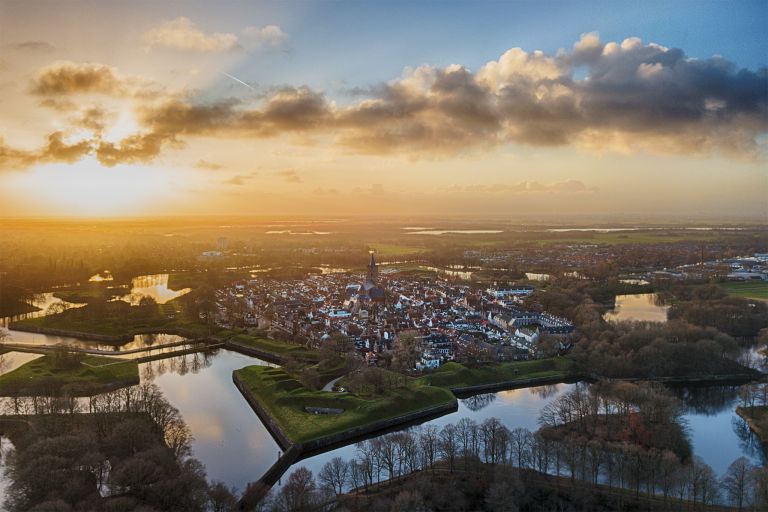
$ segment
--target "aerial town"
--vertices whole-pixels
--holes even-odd
[[[575,328],[569,320],[544,312],[529,311],[522,307],[522,299],[533,292],[534,288],[528,285],[497,287],[474,291],[468,285],[440,279],[421,279],[396,276],[394,271],[381,270],[371,250],[366,276],[338,273],[316,274],[301,280],[281,280],[257,278],[238,283],[219,291],[217,322],[223,326],[238,327],[242,324],[273,330],[314,347],[319,347],[334,336],[342,336],[351,340],[369,364],[375,364],[378,354],[392,350],[400,332],[417,332],[421,341],[422,354],[415,370],[438,368],[443,363],[454,360],[457,352],[467,351],[493,353],[493,360],[525,360],[539,356],[536,343],[542,333],[558,337],[562,350],[568,346],[568,338]]]

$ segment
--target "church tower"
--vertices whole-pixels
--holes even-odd
[[[378,271],[373,249],[370,251],[370,261],[368,267],[367,282],[371,284],[375,284],[377,279]]]

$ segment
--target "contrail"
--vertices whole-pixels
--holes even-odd
[[[224,75],[236,81],[252,90],[255,90],[252,86],[236,77],[232,75],[225,72],[220,72]]]

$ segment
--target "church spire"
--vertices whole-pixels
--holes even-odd
[[[367,278],[368,282],[372,283],[376,283],[377,274],[378,272],[374,254],[375,254],[373,250],[370,250],[370,261],[368,265],[368,274]]]

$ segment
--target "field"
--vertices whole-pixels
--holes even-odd
[[[45,386],[46,381],[52,381],[65,386],[75,391],[85,391],[94,386],[108,386],[112,384],[139,383],[138,364],[134,361],[126,361],[113,358],[93,356],[85,356],[72,367],[60,367],[56,364],[54,355],[46,355],[23,365],[15,370],[4,375],[0,376],[0,395],[7,393],[17,394],[22,393],[34,394],[36,386]]]
[[[376,252],[377,257],[385,258],[395,256],[410,256],[421,253],[426,251],[423,247],[382,243],[373,243],[369,246]]]
[[[425,384],[450,388],[458,388],[483,385],[491,385],[497,383],[535,378],[568,377],[573,363],[569,358],[560,357],[551,359],[517,362],[501,363],[472,368],[453,362],[446,363],[438,369],[418,379]]]
[[[243,381],[288,437],[294,442],[301,443],[326,436],[339,433],[427,408],[455,403],[456,399],[450,391],[444,388],[427,386],[411,378],[405,387],[390,390],[381,395],[371,396],[361,396],[350,393],[339,393],[308,390],[299,382],[281,369],[261,366],[249,366],[235,372]],[[314,414],[306,411],[305,407],[344,409],[341,414]]]
[[[302,345],[245,334],[237,334],[228,339],[239,344],[283,357],[291,357],[298,360],[309,361],[318,361],[318,352],[315,350],[311,350]],[[224,331],[217,334],[218,338],[227,338],[230,331]]]
[[[730,294],[738,297],[768,300],[768,281],[753,281],[749,282],[726,282],[719,285],[726,290]]]

